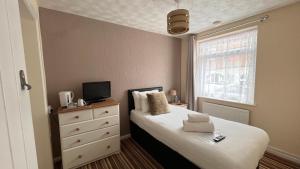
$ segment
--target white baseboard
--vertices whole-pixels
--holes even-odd
[[[294,154],[289,153],[283,150],[279,149],[275,147],[273,147],[269,145],[267,148],[267,152],[268,152],[275,155],[288,160],[294,162],[298,164],[300,164],[300,157]]]
[[[125,134],[127,135],[122,135],[120,138],[121,140],[126,139],[132,136],[130,135],[132,134]]]

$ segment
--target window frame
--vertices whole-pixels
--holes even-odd
[[[243,105],[250,106],[256,106],[256,88],[257,80],[256,82],[257,76],[257,67],[258,49],[259,30],[257,25],[254,26],[248,27],[236,30],[235,30],[221,34],[218,34],[214,36],[210,36],[206,38],[197,38],[196,41],[196,52],[198,52],[198,44],[208,41],[220,38],[225,38],[223,37],[229,36],[240,33],[256,29],[257,33],[256,49],[255,54],[256,63],[254,67],[255,71],[254,75],[254,88],[253,99],[253,103],[245,103],[234,100],[224,99],[220,98],[216,98],[207,96],[197,96],[195,97],[200,98],[212,100],[226,102],[230,103]],[[196,56],[197,58],[197,53]],[[194,68],[196,67],[195,65]]]

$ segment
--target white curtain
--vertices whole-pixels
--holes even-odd
[[[257,29],[255,26],[254,28],[248,29],[218,37],[197,42],[197,54],[195,58],[195,95],[198,97],[204,97],[249,104],[254,104],[255,77],[256,61],[257,33]]]

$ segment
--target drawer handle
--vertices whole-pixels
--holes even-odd
[[[109,113],[109,111],[105,111],[105,113]]]
[[[79,139],[76,141],[79,143],[82,141]]]
[[[75,119],[79,119],[79,116],[75,116]]]
[[[111,133],[110,132],[106,132],[107,135]]]
[[[82,155],[78,155],[78,159],[81,159],[82,157]]]
[[[76,128],[75,131],[79,131],[80,129],[81,128]]]
[[[109,145],[108,144],[107,149],[110,149],[112,147]]]
[[[109,124],[108,120],[106,123],[105,121],[105,124]]]

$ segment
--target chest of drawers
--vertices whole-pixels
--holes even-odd
[[[120,151],[120,139],[119,116],[119,104],[111,99],[106,101],[102,102],[83,107],[72,109],[58,109],[59,117],[59,122],[60,134],[62,157],[63,169],[75,168],[88,163],[92,162]]]

